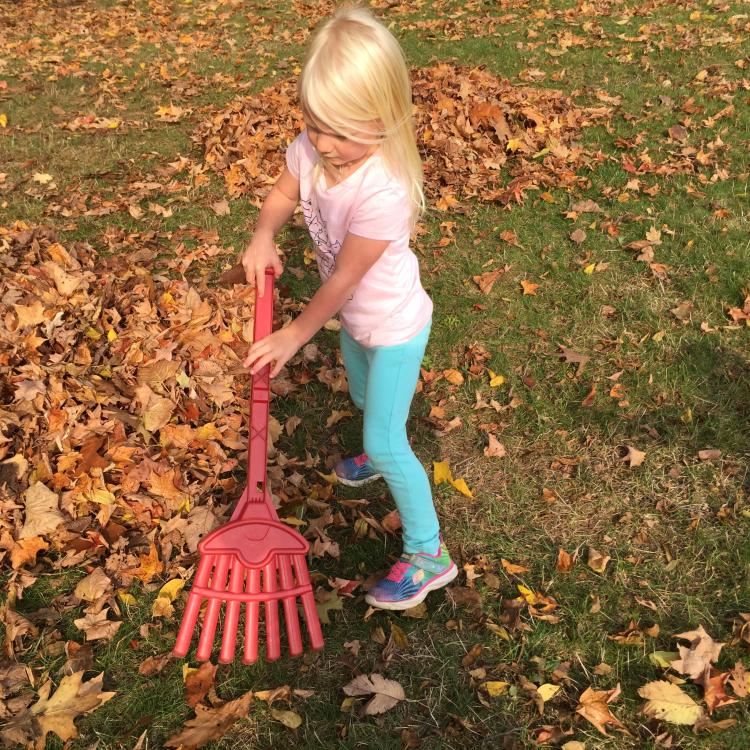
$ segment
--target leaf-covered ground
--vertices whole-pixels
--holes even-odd
[[[203,535],[227,517],[244,484],[248,378],[240,363],[252,335],[253,289],[217,283],[249,238],[258,207],[281,167],[284,147],[301,127],[293,92],[309,30],[337,4],[330,2],[18,0],[0,5],[0,629],[0,730],[3,746],[134,749],[164,747],[519,748],[740,748],[750,745],[750,509],[747,434],[750,409],[750,252],[747,211],[750,134],[750,4],[733,2],[370,2],[403,44],[410,63],[430,207],[413,240],[437,312],[410,427],[415,449],[430,471],[448,545],[463,574],[456,584],[405,615],[367,610],[362,592],[400,549],[398,517],[382,484],[355,491],[330,482],[336,458],[359,449],[360,421],[349,401],[333,323],[299,354],[273,384],[269,474],[281,516],[305,534],[327,643],[323,653],[251,667],[198,663],[169,656]],[[316,287],[311,243],[299,217],[279,238],[287,268],[278,285],[277,325],[297,313]]]

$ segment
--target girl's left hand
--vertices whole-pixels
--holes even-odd
[[[297,351],[302,346],[291,325],[289,325],[252,344],[250,349],[243,363],[244,367],[250,367],[253,375],[259,371],[267,364],[274,362],[270,374],[271,378],[275,377],[281,370],[286,363]]]

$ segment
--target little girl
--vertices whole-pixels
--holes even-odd
[[[263,294],[265,267],[272,266],[279,275],[283,269],[272,240],[300,203],[314,244],[322,285],[295,321],[252,345],[244,363],[254,373],[272,362],[271,377],[337,312],[341,321],[340,343],[353,401],[364,413],[364,454],[340,461],[335,470],[342,484],[357,485],[383,476],[396,502],[402,522],[404,551],[387,576],[378,581],[365,597],[369,605],[387,609],[407,609],[423,601],[429,592],[453,581],[458,572],[441,538],[428,477],[410,447],[406,432],[406,423],[431,326],[432,302],[421,285],[417,258],[409,247],[410,233],[424,205],[422,166],[415,139],[410,82],[404,56],[394,36],[364,8],[342,8],[322,24],[313,36],[299,83],[299,99],[307,128],[286,149],[286,167],[262,206],[254,235],[241,260],[249,282],[255,281]]]

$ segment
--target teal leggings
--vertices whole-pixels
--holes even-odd
[[[403,344],[367,348],[358,343],[342,328],[340,338],[342,352],[348,376],[350,394],[356,406],[364,412],[363,447],[375,469],[383,476],[396,503],[402,523],[404,551],[408,553],[423,552],[433,554],[438,551],[440,529],[433,502],[429,480],[424,468],[411,449],[406,432],[406,424],[420,371],[421,364],[431,327],[429,322],[421,332]]]

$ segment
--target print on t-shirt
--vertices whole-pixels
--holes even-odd
[[[313,210],[312,200],[301,199],[301,205],[304,217],[316,248],[316,257],[320,274],[324,280],[330,276],[335,266],[337,256],[342,244],[339,240],[331,242],[329,238],[326,222],[322,219],[319,209]]]

